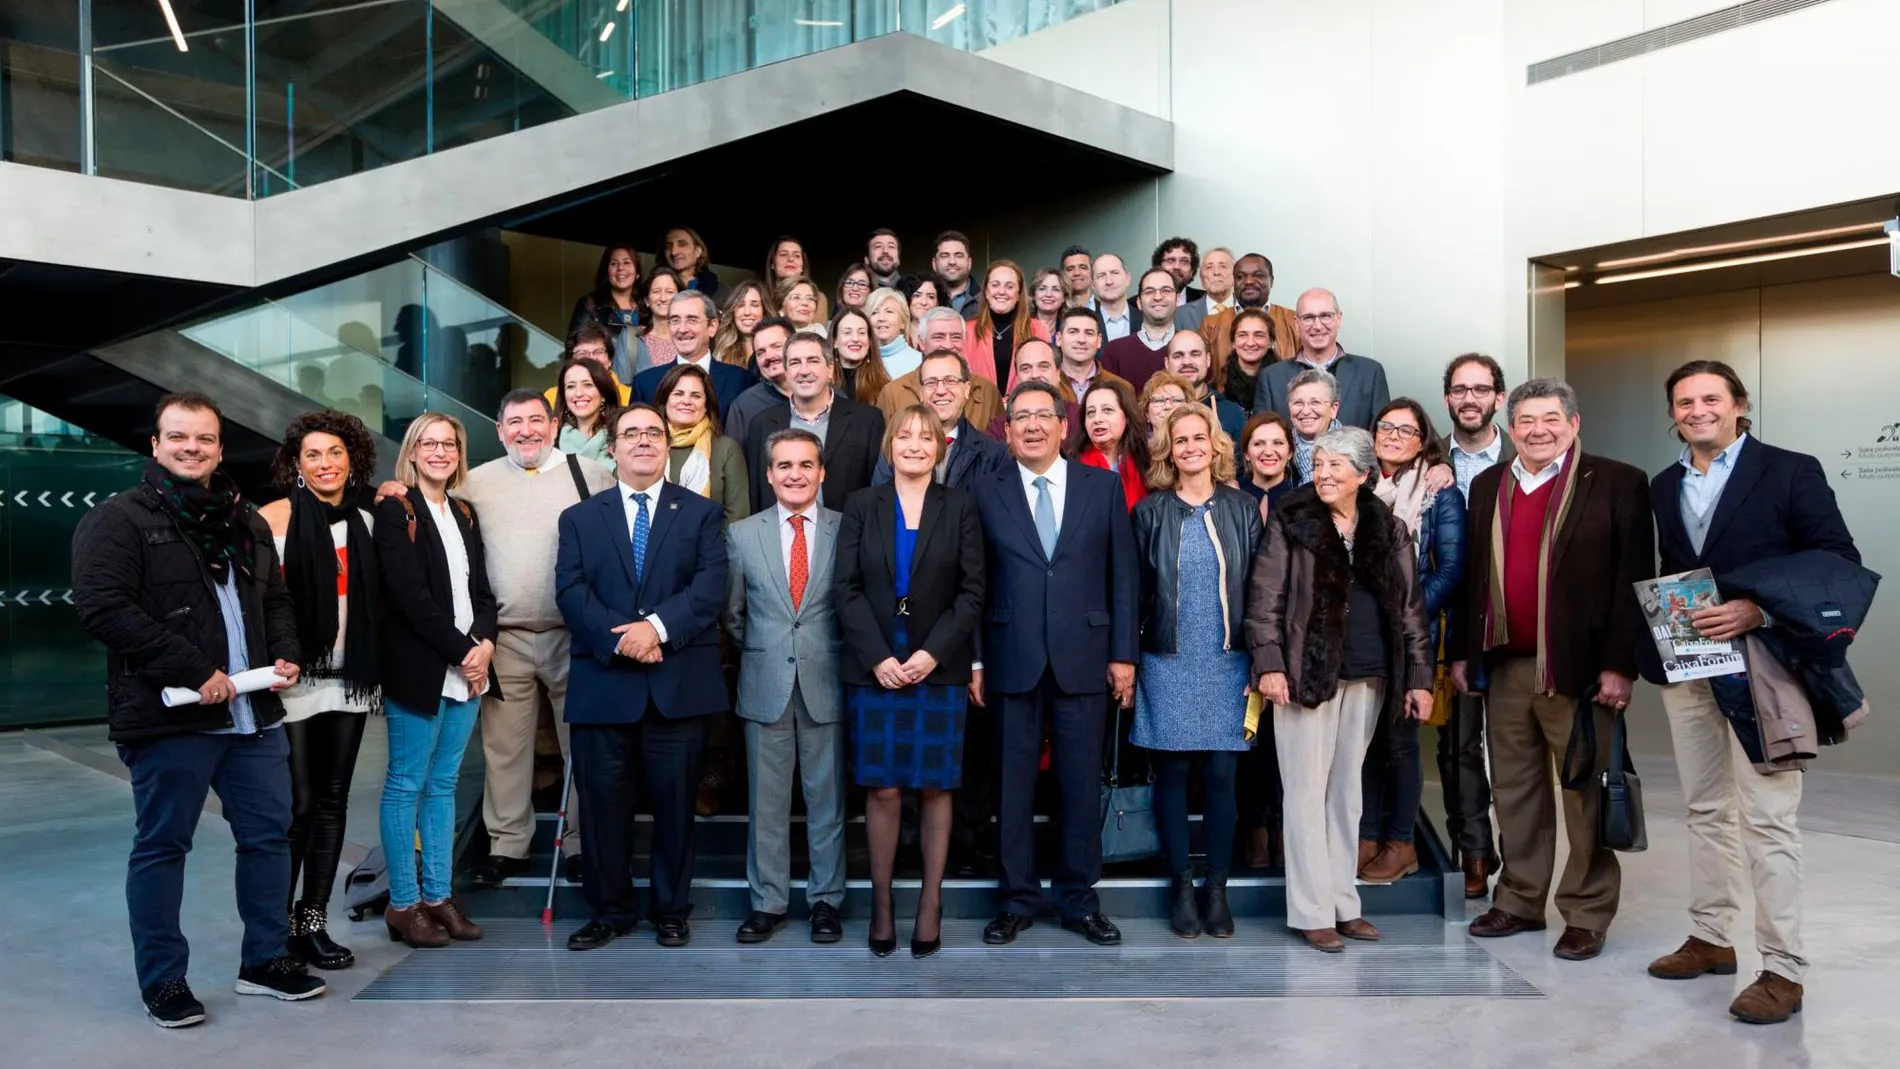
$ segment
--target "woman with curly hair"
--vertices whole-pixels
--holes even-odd
[[[375,471],[376,449],[367,427],[354,415],[328,409],[302,414],[291,421],[271,465],[273,481],[287,496],[258,510],[274,537],[306,662],[298,682],[282,693],[292,781],[290,938],[287,952],[318,969],[342,969],[354,963],[354,955],[327,934],[327,908],[343,845],[349,792],[367,712],[380,708],[378,640],[380,582],[370,516],[355,504]]]

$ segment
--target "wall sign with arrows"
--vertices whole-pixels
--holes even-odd
[[[1871,443],[1841,448],[1838,455],[1842,465],[1836,473],[1841,480],[1859,482],[1887,481],[1900,480],[1900,423],[1890,423],[1879,428],[1871,437]]]

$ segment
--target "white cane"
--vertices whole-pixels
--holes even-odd
[[[564,761],[564,774],[557,820],[557,829],[548,882],[547,898],[540,919],[544,926],[551,926],[553,919],[553,905],[556,888],[563,859],[562,848],[565,835],[567,808],[572,782],[572,759],[570,754]]]

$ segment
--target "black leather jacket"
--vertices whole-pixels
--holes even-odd
[[[1182,524],[1193,510],[1172,491],[1155,491],[1138,502],[1132,514],[1140,572],[1140,649],[1148,653],[1171,654],[1177,652],[1179,600],[1179,562]],[[1245,600],[1252,563],[1263,529],[1257,500],[1245,492],[1222,484],[1209,503],[1209,513],[1221,559],[1228,649],[1244,649]]]

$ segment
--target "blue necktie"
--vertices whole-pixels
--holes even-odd
[[[632,531],[632,552],[635,564],[636,583],[643,583],[644,567],[644,560],[650,532],[650,524],[646,492],[636,492],[633,496],[638,508]]]
[[[1049,488],[1049,479],[1045,476],[1037,476],[1033,482],[1038,491],[1033,513],[1034,523],[1046,558],[1052,560],[1057,539],[1058,527]]]

